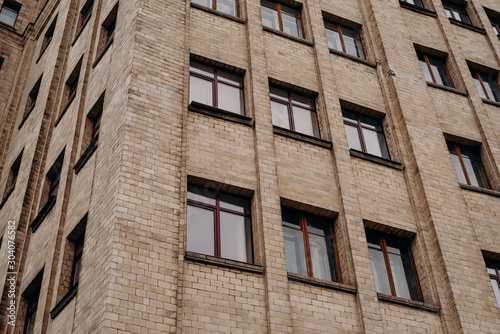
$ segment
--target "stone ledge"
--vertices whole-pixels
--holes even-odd
[[[243,19],[235,16],[212,9],[195,3],[191,2],[191,7],[210,13],[219,16],[236,22],[241,24],[245,24],[246,20]]]
[[[455,88],[442,85],[430,82],[427,82],[427,85],[431,87],[443,90],[454,93],[460,95],[464,96],[468,96],[468,93],[465,91],[460,90]]]
[[[241,115],[217,108],[200,103],[194,101],[188,106],[188,110],[202,114],[222,119],[242,124],[248,126],[253,126],[254,122],[252,118],[247,116]]]
[[[500,197],[500,192],[498,191],[493,190],[479,187],[467,185],[465,184],[460,184],[460,187],[463,189],[469,190],[485,194],[490,195],[497,197]]]
[[[306,142],[311,144],[329,149],[333,148],[332,147],[332,143],[329,141],[318,138],[300,133],[273,125],[273,132],[276,134],[280,135],[300,141]]]
[[[377,64],[358,57],[353,56],[349,54],[333,49],[329,48],[330,53],[332,53],[355,61],[369,66],[373,68],[376,68]]]
[[[352,294],[357,294],[357,289],[353,286],[348,285],[340,283],[316,278],[298,274],[294,273],[288,272],[287,276],[290,281],[293,281],[312,285],[325,288],[336,290]]]
[[[404,168],[403,164],[399,162],[394,161],[380,157],[367,153],[352,149],[350,149],[350,155],[354,157],[369,161],[383,165],[394,169],[401,170]]]
[[[187,251],[184,256],[185,260],[215,265],[225,267],[227,268],[240,270],[255,273],[262,274],[264,270],[262,266],[254,264],[237,261],[228,259],[220,258],[208,255],[191,252]]]
[[[302,38],[297,37],[280,31],[266,26],[263,26],[263,30],[292,40],[309,46],[313,46],[314,45],[313,43]]]
[[[453,24],[479,33],[485,35],[486,33],[485,29],[469,24],[465,23],[461,21],[456,20],[452,18],[449,18],[450,23],[452,23]]]
[[[50,314],[51,319],[55,319],[58,314],[67,306],[72,299],[76,296],[78,288],[78,283],[76,283],[63,297],[51,311]]]
[[[482,98],[483,103],[489,104],[497,107],[500,107],[500,102],[498,102],[487,99]]]
[[[380,293],[377,293],[378,300],[381,301],[393,303],[400,305],[406,306],[434,313],[438,313],[440,312],[440,308],[423,302],[415,301],[398,297],[393,296]]]
[[[401,7],[421,14],[433,17],[437,17],[437,13],[431,10],[426,9],[422,7],[417,6],[404,1],[399,0],[401,1],[399,1]]]

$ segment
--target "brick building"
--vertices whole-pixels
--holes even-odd
[[[476,333],[500,333],[500,1],[494,0],[205,0],[0,0],[0,292],[0,333]]]

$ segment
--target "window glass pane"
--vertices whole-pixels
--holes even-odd
[[[292,227],[297,229],[301,229],[300,224],[300,218],[299,216],[294,214],[290,214],[284,211],[283,212],[282,217],[282,221],[283,225]]]
[[[494,83],[483,81],[484,86],[487,92],[489,99],[495,101],[499,102],[500,100],[500,95],[498,91],[498,86]]]
[[[214,211],[209,210],[190,205],[188,205],[187,210],[187,250],[208,255],[214,255],[215,247],[214,242],[215,238],[214,231]]]
[[[190,71],[193,72],[197,73],[213,78],[214,76],[214,68],[211,67],[197,62],[191,62],[190,67]]]
[[[341,42],[339,33],[337,32],[337,28],[335,25],[331,24],[326,24],[327,26],[326,32],[328,44],[328,47],[335,50],[343,52],[342,44]]]
[[[494,23],[493,28],[494,30],[497,35],[500,35],[500,26],[495,24]]]
[[[283,28],[283,32],[284,32],[297,37],[302,37],[302,32],[300,20],[300,16],[299,12],[295,10],[282,5],[281,6],[281,12]]]
[[[274,87],[270,87],[270,96],[273,98],[275,98],[288,102],[289,98],[288,97],[288,93],[285,91],[281,89]]]
[[[485,93],[482,87],[480,82],[477,78],[473,78],[474,82],[479,93],[481,97],[486,99],[487,98]]]
[[[445,11],[448,18],[453,18],[453,17],[450,10],[445,8]]]
[[[358,128],[350,125],[344,124],[345,126],[346,134],[348,142],[349,148],[357,150],[362,151],[362,148],[358,131]]]
[[[471,160],[466,156],[462,154],[462,159],[468,176],[470,181],[471,185],[480,187],[479,186],[479,184],[473,169]]]
[[[467,184],[467,182],[459,159],[457,155],[455,154],[450,154],[458,179],[459,183],[466,184]]]
[[[288,112],[288,105],[287,105],[273,101],[271,101],[272,117],[273,125],[275,125],[286,129],[290,129],[289,117]]]
[[[218,108],[229,111],[239,114],[243,114],[243,100],[242,96],[243,92],[241,89],[218,82]]]
[[[363,53],[361,49],[361,43],[360,43],[358,34],[355,30],[347,28],[348,27],[342,27],[342,33],[346,49],[346,53],[358,57],[362,57]]]
[[[192,75],[190,77],[190,102],[195,101],[206,105],[213,106],[213,83],[210,81],[196,77]]]
[[[309,234],[309,242],[311,258],[313,273],[313,277],[328,280],[332,280],[331,272],[330,268],[329,251],[328,253],[325,237],[318,236],[313,234]]]
[[[293,115],[294,119],[295,131],[312,136],[317,137],[319,134],[315,112],[310,111],[310,110],[294,106],[293,105]]]
[[[18,12],[12,9],[5,6],[0,10],[0,21],[6,24],[13,26],[15,23],[17,16]]]
[[[192,0],[192,3],[194,3],[202,5],[207,7],[212,8],[212,0]]]
[[[365,127],[375,130],[382,131],[382,129],[381,122],[377,119],[370,117],[362,115],[359,115],[360,121],[362,126]]]
[[[315,219],[311,217],[310,216],[307,220],[308,232],[311,233],[316,234],[320,236],[324,236],[331,237],[331,229],[327,223],[320,222]]]
[[[229,195],[224,193],[220,193],[219,197],[220,201],[220,207],[223,208],[231,210],[237,212],[248,214],[250,213],[249,201],[247,199],[239,197]]]
[[[304,96],[292,93],[291,94],[292,103],[299,106],[311,109],[314,109],[315,105],[314,104],[314,100],[310,98],[304,97]]]
[[[344,109],[343,108],[342,112],[344,120],[352,121],[353,122],[357,123],[358,121],[357,114],[354,113]]]
[[[500,308],[500,290],[498,281],[495,279],[490,279],[492,287],[493,287],[494,293],[499,306]]]
[[[217,74],[218,74],[218,76],[217,80],[237,86],[242,87],[242,77],[235,74],[234,74],[219,70]]]
[[[416,300],[420,300],[419,296],[418,289],[415,276],[410,258],[402,257],[393,254],[389,254],[389,259],[392,273],[397,296],[402,298]]]
[[[188,187],[187,198],[191,200],[208,204],[212,205],[216,205],[216,191],[213,189],[201,186],[196,186],[188,183]]]
[[[266,26],[274,29],[279,30],[279,24],[277,11],[274,9],[269,8],[263,5],[269,3],[266,1],[267,2],[262,1],[261,12],[262,18],[262,22],[263,26]],[[271,6],[274,6],[271,8],[275,8],[273,3],[270,3]]]
[[[494,275],[496,275],[496,270],[493,268],[487,268],[488,273]]]
[[[381,248],[379,238],[369,235],[367,235],[367,240],[368,246],[373,248],[381,250]]]
[[[235,16],[237,15],[236,4],[236,0],[217,0],[216,2],[217,6],[217,10],[227,14]]]
[[[380,250],[369,249],[369,253],[377,292],[385,294],[391,295],[391,291],[384,258],[383,254]]]
[[[431,69],[437,84],[443,85],[443,81],[442,81],[438,67],[435,65],[431,64]]]
[[[368,129],[362,128],[364,140],[365,142],[366,152],[380,157],[389,158],[387,147],[383,133],[376,132]]]
[[[246,240],[245,223],[245,217],[221,211],[220,214],[220,223],[221,245],[221,257],[238,261],[247,262]]]
[[[466,23],[471,24],[471,22],[469,18],[467,13],[463,12],[460,12],[459,17],[460,15],[460,20]],[[464,10],[465,12],[465,9]]]
[[[477,161],[471,161],[472,166],[474,173],[475,176],[478,183],[479,187],[485,188],[489,188],[489,185],[485,175],[484,172],[481,162]]]
[[[305,255],[305,251],[302,231],[299,231],[285,227],[284,226],[284,231],[285,249],[286,255],[287,271],[290,272],[303,275],[307,275],[307,268]]]

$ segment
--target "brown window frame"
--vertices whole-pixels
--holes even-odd
[[[427,65],[427,69],[432,79],[432,83],[439,85],[455,88],[455,86],[452,79],[446,63],[446,59],[439,57],[431,55],[418,51],[417,52],[417,56],[419,61],[422,61],[421,57],[425,58],[423,60],[426,64]],[[450,85],[447,85],[443,82],[443,84],[439,84],[436,79],[429,60],[429,56],[432,59],[442,62],[442,64],[445,70],[448,77],[449,82],[450,80]],[[442,81],[442,77],[441,80]]]
[[[81,235],[74,241],[75,248],[74,253],[72,269],[70,284],[70,290],[74,289],[78,284],[79,280],[79,276],[81,271],[81,264],[83,253],[84,244],[85,238],[84,239],[85,234],[84,230]]]
[[[487,269],[493,269],[495,270],[495,274],[490,273],[488,272],[490,280],[495,280],[500,290],[500,261],[497,261],[489,259],[485,259],[485,261]],[[500,300],[497,299],[497,302],[500,308]]]
[[[471,74],[473,78],[478,80],[480,84],[484,94],[486,97],[486,99],[491,101],[500,102],[500,94],[499,92],[498,100],[493,96],[490,97],[484,83],[483,76],[493,75],[493,73],[491,73],[483,72],[471,69]],[[500,87],[498,83],[498,74],[496,74],[497,80],[487,81],[489,85],[491,84],[495,84],[498,91],[500,92]]]
[[[467,183],[467,185],[472,186],[476,186],[471,184],[470,178],[466,168],[460,148],[461,147],[467,147],[472,150],[476,150],[476,152],[478,148],[465,146],[466,145],[461,145],[453,142],[447,141],[448,148],[450,149],[450,146],[453,146],[455,149],[455,154],[458,158],[460,162],[461,167]],[[480,154],[478,151],[477,154],[478,159],[472,159],[472,157],[469,157],[469,160],[477,162],[481,165],[482,172],[484,176],[487,183],[487,187],[488,189],[492,189],[491,184],[482,162],[480,158]],[[477,178],[476,174],[475,177]],[[450,154],[452,154],[451,151]],[[481,187],[480,184],[479,187]]]
[[[451,19],[456,20],[454,21],[459,21],[465,24],[472,25],[472,21],[467,11],[466,6],[455,3],[450,1],[444,0],[442,0],[442,2],[444,9],[448,11],[451,15]],[[462,19],[462,14],[466,17],[468,22],[467,22]],[[450,18],[449,15],[448,18]],[[458,14],[458,19],[457,17]]]
[[[361,32],[360,34],[361,28],[359,27],[355,28],[344,26],[340,24],[333,22],[325,20],[325,29],[328,30],[332,30],[328,28],[326,24],[335,25],[337,29],[341,43],[342,47],[342,53],[350,55],[361,59],[366,60],[367,58],[364,48],[364,45],[361,36]],[[347,49],[345,45],[344,37],[342,32],[342,28],[345,28],[353,30],[356,32],[356,38],[354,38],[354,40],[358,40],[360,44],[361,48],[361,51],[362,55],[360,56],[354,56],[347,52]]]
[[[235,0],[235,5],[236,17],[240,17],[239,4],[239,0]],[[217,1],[219,0],[212,0],[212,9],[216,11],[218,11],[217,6]],[[194,3],[198,5],[202,6],[204,6],[195,2]],[[220,12],[228,15],[232,15],[227,13],[222,12]],[[209,8],[211,7],[206,7]]]
[[[304,28],[302,10],[300,9],[284,5],[277,1],[271,0],[267,1],[275,3],[276,7],[275,9],[261,3],[261,6],[277,11],[278,18],[279,30],[283,33],[287,34],[288,33],[284,32],[282,16],[281,7],[282,6],[297,12],[299,14],[300,22],[300,27],[297,27],[299,32],[299,28],[300,30],[301,36],[293,36],[298,38],[305,39],[305,32]]]

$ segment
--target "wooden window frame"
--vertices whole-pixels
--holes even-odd
[[[240,0],[235,0],[235,5],[236,17],[240,18],[239,1]],[[220,1],[218,0],[212,0],[212,8],[210,8],[218,12],[217,5],[217,1]],[[231,15],[231,14],[224,13],[224,14]],[[202,6],[201,4],[200,6]],[[208,6],[207,8],[209,8]]]
[[[471,70],[472,77],[478,79],[479,82],[486,98],[488,100],[496,102],[500,102],[495,100],[494,97],[490,97],[486,88],[485,87],[483,79],[481,74],[488,74],[485,72],[483,72],[475,70]],[[498,78],[497,80],[490,82],[487,83],[495,84],[500,91],[500,88],[498,84]]]
[[[455,148],[455,154],[458,158],[459,159],[462,170],[466,179],[467,185],[472,186],[469,175],[462,156],[460,149],[460,147],[464,147],[464,145],[462,145],[448,141],[448,146],[451,145]],[[477,151],[477,155],[480,159],[475,162],[479,162],[486,180],[487,181],[488,189],[492,189],[491,184],[482,162],[480,158],[480,153],[478,152]],[[476,149],[473,147],[468,147],[471,149]],[[471,157],[468,158],[472,161]],[[452,154],[451,151],[450,154]]]
[[[432,70],[431,63],[430,65],[429,57],[442,61],[444,68],[445,69],[451,84],[451,86],[448,86],[443,84],[442,86],[446,86],[448,87],[455,88],[455,86],[451,77],[450,73],[446,64],[446,59],[441,58],[436,56],[428,55],[425,53],[418,51],[417,52],[418,60],[421,61],[421,57],[423,57],[425,62],[427,66],[427,68],[430,74],[432,79],[432,83],[439,85]],[[441,77],[441,81],[443,81],[442,79]]]
[[[345,44],[343,35],[342,30],[342,28],[346,28],[351,29],[356,31],[356,36],[359,41],[361,45],[362,57],[356,56],[355,57],[365,60],[367,59],[366,54],[364,49],[364,45],[360,33],[361,27],[353,28],[341,25],[337,23],[325,20],[326,23],[336,26],[340,41],[341,41],[342,49],[342,53],[350,55],[347,51]],[[332,30],[327,27],[325,24],[325,29],[330,30]]]
[[[286,5],[282,5],[281,3],[277,1],[269,0],[269,2],[273,2],[276,6],[276,8],[272,8],[266,5],[261,3],[261,6],[265,7],[269,9],[274,10],[277,12],[278,17],[279,31],[286,34],[288,34],[284,32],[282,17],[281,7],[284,6],[284,7],[292,10],[297,12],[299,15],[300,23],[300,27],[296,27],[301,30],[300,31],[302,35],[303,36],[293,36],[298,38],[305,39],[305,32],[304,28],[302,10],[297,8],[291,7]]]
[[[79,275],[81,271],[81,264],[83,253],[84,244],[85,238],[84,239],[85,231],[83,231],[81,235],[74,241],[74,245],[75,247],[73,261],[71,276],[70,285],[70,291],[74,289],[78,284],[79,280]],[[77,267],[78,266],[79,266],[79,270],[77,274],[75,274]]]
[[[442,0],[442,2],[444,9],[449,11],[452,17],[451,18],[457,21],[459,21],[465,24],[472,25],[472,21],[467,11],[466,6],[462,5],[452,2],[446,0]],[[464,22],[460,16],[459,14],[464,14],[468,18],[469,22]],[[456,17],[458,14],[458,18]]]

